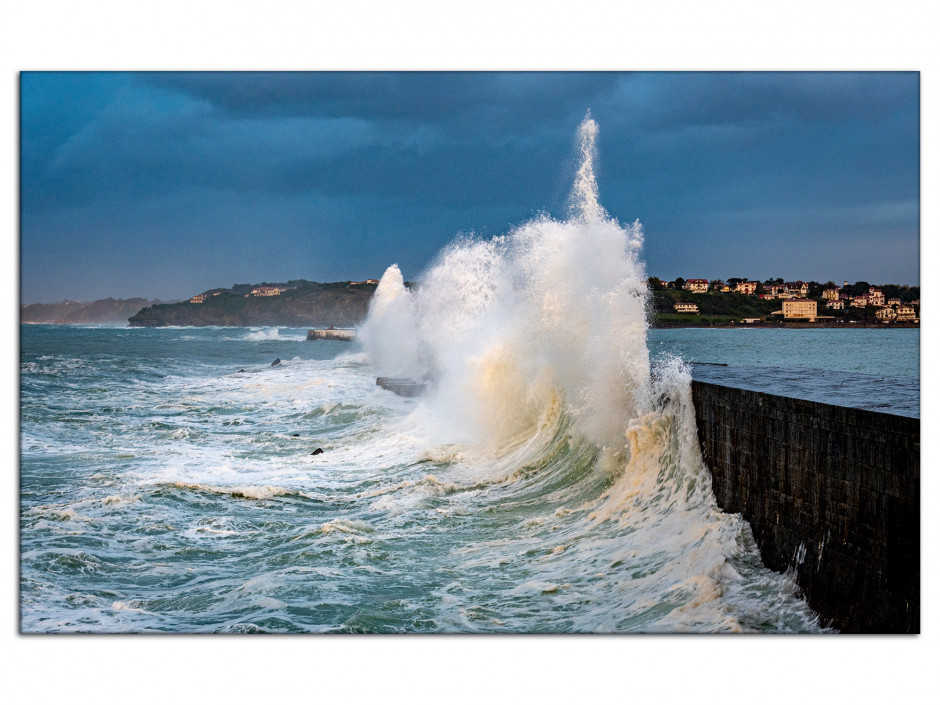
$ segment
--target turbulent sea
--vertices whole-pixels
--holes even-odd
[[[906,331],[853,331],[827,337],[828,331],[648,331],[641,226],[622,226],[599,208],[592,167],[595,124],[582,125],[582,159],[567,220],[540,217],[496,239],[459,239],[425,272],[416,291],[407,290],[395,265],[384,274],[357,343],[307,342],[302,329],[21,327],[20,612],[23,632],[817,632],[823,629],[789,577],[764,569],[746,522],[718,510],[698,448],[688,383],[694,374],[756,380],[769,392],[793,393],[795,381],[831,402],[850,401],[846,390],[880,379],[864,396],[869,403],[896,378],[908,393],[883,394],[894,413],[917,414],[917,366],[859,369],[850,365],[862,356],[917,360],[917,337]],[[427,381],[427,396],[404,399],[374,384],[380,374]]]

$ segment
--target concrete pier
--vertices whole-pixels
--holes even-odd
[[[920,419],[825,404],[693,381],[692,394],[703,457],[711,473],[714,494],[723,511],[741,514],[749,522],[765,565],[778,572],[792,571],[810,606],[819,614],[824,625],[849,633],[920,633]]]
[[[355,329],[338,329],[331,328],[327,329],[308,329],[307,337],[307,341],[322,340],[329,340],[350,342],[355,340]]]

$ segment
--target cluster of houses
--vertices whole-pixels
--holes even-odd
[[[803,281],[789,282],[777,285],[771,284],[761,284],[756,281],[741,281],[732,286],[722,283],[712,287],[707,279],[688,279],[682,287],[694,293],[708,293],[709,289],[724,293],[739,293],[747,295],[757,295],[762,299],[784,299],[783,309],[774,314],[782,314],[785,319],[808,319],[813,322],[817,317],[816,302],[808,298],[809,284]],[[699,310],[696,303],[674,303],[674,312],[698,314]],[[763,288],[763,293],[757,294],[758,286]]]
[[[879,320],[888,321],[896,320],[901,321],[918,321],[919,300],[903,304],[900,298],[885,299],[884,293],[876,287],[870,287],[867,294],[853,296],[843,292],[839,289],[824,289],[822,296],[827,300],[826,308],[837,310],[845,308],[846,304],[851,307],[864,308],[868,306],[873,306],[879,309],[874,313]]]
[[[251,292],[244,295],[246,298],[254,296],[277,296],[294,287],[285,288],[270,286],[260,286],[252,288]],[[215,291],[196,295],[189,299],[189,302],[195,304],[203,303],[209,298],[220,295],[223,291]]]
[[[737,282],[733,287],[725,284],[712,287],[707,279],[688,279],[682,287],[695,293],[706,293],[710,290],[725,293],[740,293],[748,295],[755,295],[759,286],[763,287],[764,293],[757,295],[762,299],[778,299],[805,298],[809,291],[809,284],[803,281],[789,282],[777,285],[769,284],[761,284],[756,281],[745,281]]]
[[[732,292],[750,295],[756,295],[765,300],[774,299],[784,300],[781,311],[776,311],[771,315],[782,315],[784,319],[800,319],[813,321],[820,317],[817,312],[817,301],[808,298],[810,285],[804,281],[787,282],[783,284],[761,284],[756,281],[739,281],[732,287],[721,282],[712,287],[707,279],[688,279],[682,287],[694,293],[706,293],[710,290],[728,293]],[[826,288],[822,293],[826,308],[832,310],[841,310],[847,306],[856,308],[876,307],[875,317],[882,322],[901,321],[919,322],[919,300],[905,303],[898,298],[886,299],[884,293],[873,285],[865,295],[852,295],[839,288]],[[698,304],[680,302],[674,304],[674,312],[699,314]],[[848,288],[848,282],[844,282],[843,288]],[[756,294],[760,286],[762,293]]]
[[[278,296],[289,289],[286,288],[282,288],[274,286],[260,286],[252,289],[250,293],[245,295],[246,298],[251,297]]]

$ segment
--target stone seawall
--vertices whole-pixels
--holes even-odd
[[[692,394],[700,442],[705,463],[711,471],[716,499],[725,512],[742,514],[751,526],[765,566],[777,571],[792,570],[807,600],[824,624],[848,633],[920,633],[920,423],[918,419],[830,405],[693,381]]]

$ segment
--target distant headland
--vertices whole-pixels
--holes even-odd
[[[20,323],[71,324],[126,324],[129,318],[145,307],[168,302],[143,298],[120,299],[109,298],[88,302],[67,300],[55,303],[35,303],[20,306]]]
[[[348,327],[361,323],[367,314],[369,303],[378,283],[376,279],[323,283],[301,279],[284,282],[264,282],[260,284],[236,284],[228,288],[209,289],[183,302],[148,306],[129,318],[129,325],[138,327],[181,326],[283,326],[294,327],[325,326]]]
[[[20,305],[20,323],[25,324],[122,324],[135,327],[188,326],[275,326],[298,327],[325,326],[348,327],[357,325],[365,319],[370,301],[379,281],[374,279],[325,283],[300,279],[284,282],[264,282],[257,284],[235,284],[231,286],[208,289],[185,300],[170,301],[150,300],[143,298],[118,299],[110,298],[89,302],[67,300],[55,303],[34,303]]]

